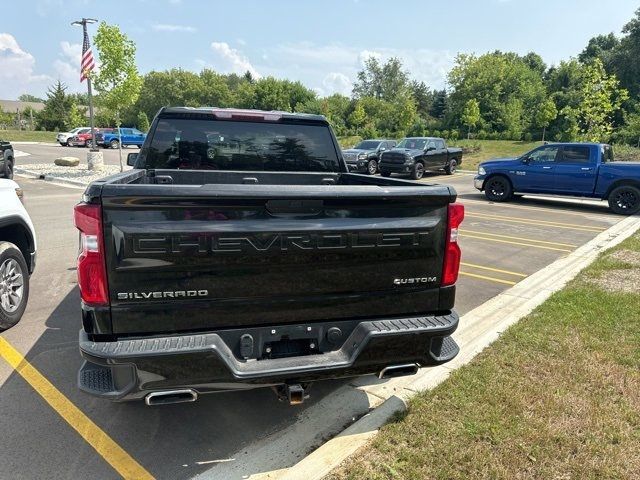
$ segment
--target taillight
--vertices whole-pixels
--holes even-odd
[[[464,206],[459,203],[453,203],[448,205],[448,218],[445,242],[445,251],[441,286],[448,286],[456,283],[458,276],[461,257],[461,251],[457,242],[458,238],[458,229],[464,218]]]
[[[105,263],[101,208],[100,205],[81,203],[74,207],[74,222],[80,233],[80,250],[77,262],[78,283],[82,300],[87,304],[94,305],[108,305],[109,303]]]

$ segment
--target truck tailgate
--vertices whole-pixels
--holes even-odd
[[[202,331],[241,326],[268,325],[424,313],[438,310],[448,204],[455,198],[446,186],[326,186],[204,185],[200,186],[122,185],[104,185],[102,192],[103,224],[113,333],[120,334]]]

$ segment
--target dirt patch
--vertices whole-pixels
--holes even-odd
[[[607,256],[608,258],[624,263],[635,266],[640,267],[640,252],[626,249],[615,251],[615,252]]]
[[[587,282],[606,291],[616,291],[628,293],[640,293],[640,268],[634,268],[632,269],[616,269],[607,271],[596,277],[587,279]]]

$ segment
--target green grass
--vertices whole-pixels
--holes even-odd
[[[639,478],[640,462],[640,292],[626,293],[602,287],[605,278],[621,284],[633,273],[640,274],[640,235],[636,235],[602,256],[564,289],[557,293],[523,320],[506,331],[502,337],[469,364],[453,373],[449,379],[431,391],[418,394],[410,403],[408,411],[383,428],[373,441],[331,474],[330,479],[512,479],[516,478],[551,479]]]
[[[479,145],[481,150],[472,154],[463,155],[463,160],[461,168],[467,170],[476,170],[479,164],[484,161],[496,158],[509,158],[519,156],[541,145],[541,142],[532,142],[499,140],[459,140],[450,142],[448,144],[463,147],[473,145]]]
[[[0,139],[7,141],[26,141],[49,142],[56,142],[56,138],[57,132],[41,131],[0,130]]]

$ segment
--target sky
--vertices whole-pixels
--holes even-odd
[[[300,81],[323,96],[337,92],[349,95],[354,81],[366,58],[375,56],[383,60],[392,56],[400,57],[412,77],[438,89],[446,87],[446,76],[459,52],[480,54],[497,49],[525,54],[530,51],[538,52],[549,65],[578,55],[592,36],[614,32],[618,34],[640,5],[637,0],[559,0],[386,0],[65,0],[0,0],[3,21],[0,25],[0,99],[16,99],[22,92],[44,97],[48,86],[59,79],[67,85],[69,92],[86,91],[86,84],[78,82],[82,37],[82,29],[69,24],[83,16],[96,18],[118,26],[137,44],[137,64],[141,73],[177,67],[197,72],[206,67],[222,73],[243,73],[248,70],[257,77],[272,76]],[[95,34],[97,26],[92,24],[89,35]]]

